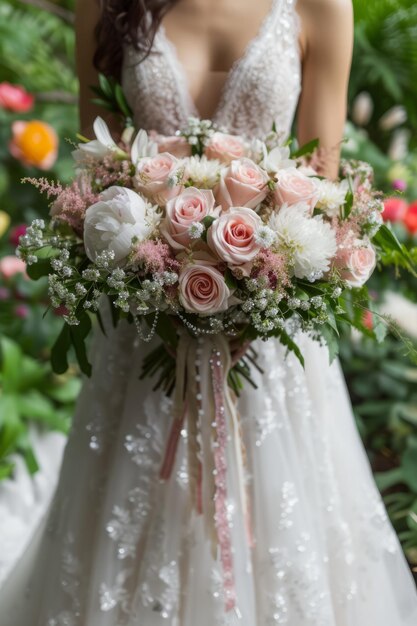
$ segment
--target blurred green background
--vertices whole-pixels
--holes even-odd
[[[24,147],[34,163],[55,132],[59,139],[58,159],[43,175],[66,182],[72,177],[71,143],[77,131],[77,84],[74,68],[73,1],[20,0],[0,0],[0,480],[13,478],[16,454],[24,456],[28,472],[37,473],[38,463],[32,448],[29,428],[67,432],[80,386],[79,374],[74,365],[65,376],[54,376],[48,362],[49,350],[62,325],[61,317],[50,313],[44,316],[47,301],[45,283],[30,283],[12,258],[19,235],[34,217],[47,216],[48,207],[32,186],[21,184],[21,177],[42,175],[42,171],[15,153],[17,122],[42,121],[41,140],[38,127],[24,126],[27,130]],[[398,236],[410,246],[417,243],[417,6],[412,0],[354,0],[356,18],[355,49],[349,95],[349,120],[346,127],[345,156],[368,160],[375,168],[377,185],[388,195],[386,217],[390,218]],[[417,572],[417,368],[396,338],[390,335],[384,344],[378,346],[351,336],[342,339],[342,362],[354,405],[356,419],[390,515],[412,568]],[[395,315],[413,341],[417,338],[416,308],[417,287],[415,278],[385,272],[375,274],[372,285],[375,305]],[[9,84],[19,86],[18,92],[11,94]]]

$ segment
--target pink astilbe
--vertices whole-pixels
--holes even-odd
[[[48,197],[46,198],[58,197],[62,193],[64,189],[61,183],[49,180],[43,177],[38,178],[30,177],[26,177],[21,180],[22,183],[28,183],[32,185],[42,193]]]
[[[133,167],[131,162],[127,160],[117,159],[113,154],[109,154],[98,160],[86,154],[82,161],[82,167],[90,175],[96,186],[102,190],[113,185],[117,185],[132,188],[132,171]]]
[[[95,193],[92,188],[91,183],[87,175],[81,174],[71,185],[63,189],[62,191],[52,204],[50,213],[53,218],[66,223],[78,234],[82,235],[86,209],[95,203],[99,200],[99,194]]]
[[[336,236],[336,242],[339,249],[342,246],[351,245],[352,242],[360,236],[360,230],[359,226],[358,219],[352,216],[350,216],[348,220],[343,220],[341,221],[334,217],[331,222],[332,227],[335,232]]]
[[[148,240],[135,244],[132,254],[132,263],[140,267],[145,273],[160,274],[166,271],[172,271],[176,272],[180,267],[179,263],[173,256],[169,245],[159,240]]]
[[[274,252],[268,249],[262,249],[255,258],[251,276],[256,277],[264,276],[268,278],[269,282],[270,288],[275,289],[279,286],[284,287],[289,285],[290,281],[288,271],[288,264],[285,255]]]

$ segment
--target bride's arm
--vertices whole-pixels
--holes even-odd
[[[327,157],[322,174],[332,177],[337,177],[339,153],[339,146],[343,136],[347,105],[347,93],[353,46],[353,12],[351,0],[299,0],[298,8],[302,24],[303,78],[297,125],[298,138],[301,145],[319,137],[323,152]]]
[[[98,73],[94,66],[93,61],[96,45],[94,32],[100,16],[100,3],[96,0],[76,0],[76,20],[75,24],[76,34],[76,62],[80,88],[79,95],[79,104],[80,126],[82,132],[85,136],[93,138],[92,127],[94,120],[97,116],[103,117],[108,123],[115,137],[120,130],[109,113],[91,102],[94,95],[90,87],[98,85]]]

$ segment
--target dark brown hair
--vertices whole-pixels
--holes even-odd
[[[101,15],[95,31],[97,48],[94,57],[94,64],[97,70],[108,76],[120,79],[123,56],[123,47],[125,43],[132,45],[139,50],[143,50],[144,59],[149,52],[159,26],[165,14],[179,0],[96,0],[100,3]]]

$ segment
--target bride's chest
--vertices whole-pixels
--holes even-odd
[[[190,116],[211,117],[214,122],[234,132],[252,136],[267,133],[274,122],[280,132],[287,134],[292,121],[300,90],[301,72],[298,42],[298,22],[292,0],[276,0],[274,5],[280,12],[270,11],[256,34],[243,49],[225,46],[218,49],[229,57],[225,60],[208,52],[203,41],[200,48],[194,40],[194,53],[173,45],[163,27],[159,29],[150,53],[145,60],[140,61],[140,54],[132,47],[126,47],[123,74],[123,87],[134,111],[136,124],[145,129],[153,128],[164,134],[170,134],[185,124]],[[225,71],[230,56],[239,55],[229,71]]]

